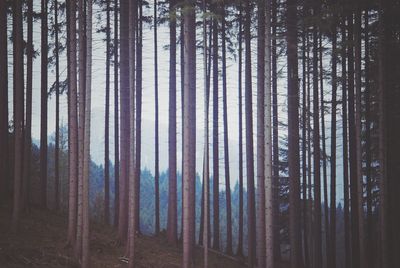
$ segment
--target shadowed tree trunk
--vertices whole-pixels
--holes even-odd
[[[118,4],[118,0],[114,0],[114,142],[115,142],[114,146],[115,150],[114,155],[115,160],[114,167],[114,180],[115,178],[114,187],[115,194],[114,197],[114,226],[118,226],[119,214],[119,190],[120,158],[119,151],[120,153],[119,142],[119,109],[118,74],[119,67],[118,62]]]
[[[301,235],[300,232],[300,210],[299,206],[300,202],[300,169],[299,146],[299,112],[298,77],[297,54],[297,21],[296,10],[297,0],[288,0],[287,15],[286,13],[287,30],[286,37],[288,45],[287,53],[288,90],[288,133],[290,133],[288,140],[289,181],[289,187],[290,191],[289,196],[289,233],[291,253],[290,262],[292,268],[302,267]]]
[[[56,91],[56,108],[55,131],[55,163],[54,161],[55,167],[55,208],[57,212],[59,209],[60,199],[59,195],[60,183],[59,169],[60,139],[59,123],[60,111],[60,104],[59,100],[60,90],[59,75],[60,77],[59,58],[59,36],[58,13],[58,1],[56,0],[54,2],[54,9],[55,15],[54,13],[55,35],[55,47],[56,73],[56,79],[55,83]]]
[[[24,124],[23,119],[24,115],[24,77],[23,44],[23,29],[22,6],[22,1],[16,0],[13,4],[13,37],[15,41],[14,43],[13,60],[13,78],[15,103],[14,108],[14,133],[15,137],[14,142],[14,191],[12,221],[11,229],[15,232],[17,231],[19,224],[21,205],[21,188],[22,180],[23,146],[23,132]]]
[[[48,73],[47,75],[48,67],[48,34],[47,11],[47,0],[41,0],[41,112],[40,135],[40,165],[41,187],[41,208],[47,208],[47,113],[48,91]]]
[[[182,266],[186,268],[194,266],[195,224],[195,163],[196,141],[196,53],[195,8],[194,1],[190,1],[185,9],[184,16],[184,63],[184,82],[184,120],[183,124],[185,130],[183,143],[184,153],[183,157],[184,161],[183,178],[183,229],[183,261]]]
[[[341,55],[342,65],[342,120],[343,136],[343,180],[344,202],[344,218],[345,240],[345,268],[350,268],[350,258],[351,254],[350,249],[350,235],[349,200],[349,185],[348,162],[348,132],[347,101],[347,48],[346,44],[347,40],[346,31],[346,20],[343,16],[341,28],[342,42],[342,51]]]
[[[29,0],[27,3],[27,43],[26,47],[27,59],[26,68],[27,72],[26,77],[26,118],[24,136],[24,160],[23,179],[24,177],[22,192],[22,207],[26,209],[30,202],[30,191],[29,190],[31,174],[31,162],[32,140],[31,130],[32,128],[32,99],[33,65],[33,55],[34,51],[33,44],[33,0]]]
[[[258,20],[257,59],[257,213],[258,215],[256,224],[257,228],[257,263],[258,267],[265,267],[265,226],[265,181],[264,183],[265,176],[264,172],[265,156],[265,144],[266,140],[264,136],[264,108],[265,80],[265,45],[266,47],[265,38],[265,5],[264,1],[260,1],[258,8]]]
[[[93,6],[92,0],[87,0],[86,5],[87,12],[85,21],[86,41],[85,65],[86,69],[85,101],[84,142],[84,149],[83,180],[83,203],[82,210],[83,208],[82,253],[82,268],[86,268],[90,266],[89,233],[89,187],[90,165],[90,135],[91,113],[91,100],[92,66],[92,4]]]
[[[155,95],[155,234],[158,235],[160,230],[159,199],[159,126],[159,119],[158,88],[158,64],[157,31],[157,0],[155,0],[154,3],[154,57],[155,63],[154,61]]]
[[[128,267],[131,268],[135,267],[135,240],[137,227],[135,226],[137,222],[135,218],[137,215],[135,209],[136,195],[137,193],[136,188],[137,172],[136,174],[135,143],[135,71],[135,49],[137,17],[137,0],[129,0],[129,17],[128,21],[129,25],[127,25],[129,33],[128,35],[129,57],[128,67],[129,71],[129,97],[127,96],[129,100],[129,130],[130,134],[129,143],[129,176],[128,180],[129,184],[129,202],[128,237],[127,250],[129,259],[128,263]]]
[[[219,103],[219,84],[218,77],[219,79],[218,58],[218,19],[213,17],[213,30],[212,28],[213,36],[213,50],[212,54],[213,76],[213,139],[213,204],[213,249],[219,250],[220,246],[220,238],[219,209],[219,125],[219,116],[218,112],[219,108],[218,101]],[[213,2],[213,10],[216,15],[219,10],[216,3]]]
[[[121,67],[120,72],[120,103],[121,107],[120,137],[121,150],[119,190],[119,209],[118,232],[118,238],[123,242],[125,242],[127,237],[128,221],[128,194],[129,162],[129,146],[126,145],[130,142],[129,109],[129,46],[128,42],[129,28],[129,0],[121,0],[120,5],[120,43],[121,41],[120,50],[120,63]]]
[[[0,193],[2,201],[6,198],[7,194],[9,175],[9,166],[8,133],[8,76],[7,35],[7,6],[6,1],[1,1],[0,4],[0,65],[3,66],[0,70],[0,104],[0,145],[3,151],[0,155],[0,172],[1,176],[0,183]]]
[[[69,100],[68,104],[69,106],[68,112],[69,122],[69,140],[68,138],[69,146],[69,194],[68,217],[68,244],[75,245],[77,226],[77,193],[78,171],[78,123],[77,104],[78,106],[77,97],[77,82],[76,39],[76,0],[69,0],[69,7],[68,5],[69,14],[68,33],[69,31],[68,49],[69,53],[68,60],[69,76],[68,80],[69,88],[68,96]]]
[[[110,1],[107,1],[106,6],[106,67],[106,76],[105,99],[105,142],[104,165],[104,220],[105,224],[110,224],[110,174],[109,167],[110,169],[109,150],[109,131],[110,95],[110,60],[111,56],[110,51],[110,44],[111,40],[110,35]]]
[[[239,221],[238,246],[237,255],[242,256],[243,254],[243,214],[243,181],[243,125],[242,121],[243,117],[242,112],[242,27],[242,5],[240,2],[239,7],[239,19],[238,50],[238,84],[239,118]]]
[[[168,142],[169,166],[168,171],[169,177],[168,200],[168,213],[167,232],[168,242],[171,244],[176,246],[177,242],[177,169],[177,135],[176,108],[177,110],[176,101],[176,16],[171,16],[169,21],[170,35],[170,43],[169,74],[169,126]],[[175,6],[175,1],[171,0],[169,4],[170,14],[174,15],[176,11]]]
[[[246,138],[246,154],[247,176],[247,196],[248,226],[248,262],[250,267],[255,266],[256,260],[256,231],[255,198],[254,175],[254,166],[253,143],[253,128],[252,95],[252,82],[251,59],[251,38],[250,34],[251,18],[251,5],[248,0],[246,3],[246,14],[244,27],[245,37],[245,106]]]

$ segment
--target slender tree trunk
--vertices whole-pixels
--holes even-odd
[[[232,229],[231,194],[230,182],[229,151],[228,126],[227,101],[227,77],[226,54],[226,36],[225,7],[223,7],[222,13],[223,15],[221,28],[222,34],[222,64],[223,94],[223,107],[224,137],[224,156],[225,164],[224,162],[225,172],[225,183],[226,205],[226,220],[227,232],[226,251],[228,255],[232,255]]]
[[[194,238],[195,232],[194,228],[195,224],[195,163],[196,141],[196,68],[196,42],[195,19],[195,11],[194,2],[191,0],[185,10],[184,17],[184,37],[185,35],[184,58],[185,65],[184,74],[184,88],[185,92],[184,97],[184,125],[185,131],[183,145],[184,143],[184,165],[183,176],[184,180],[183,189],[183,249],[183,268],[194,267]]]
[[[337,109],[337,97],[336,99],[337,91],[337,41],[336,14],[333,14],[334,18],[332,29],[332,55],[331,59],[332,67],[332,94],[331,127],[331,158],[330,164],[331,168],[330,173],[331,176],[330,189],[330,251],[331,249],[330,258],[326,261],[328,261],[328,268],[336,268],[336,162],[336,134],[337,136],[336,127],[337,121],[336,117]]]
[[[86,72],[85,99],[84,144],[84,149],[83,182],[83,203],[82,207],[83,211],[82,250],[82,268],[86,268],[90,266],[89,235],[89,188],[90,166],[90,147],[91,103],[92,62],[92,4],[93,6],[92,0],[87,0],[86,4],[87,12],[85,23],[86,39],[86,49],[85,62]]]
[[[177,166],[177,134],[176,105],[176,18],[172,15],[169,20],[170,26],[170,45],[169,78],[169,133],[168,137],[169,167],[168,171],[169,177],[168,202],[168,212],[167,235],[169,243],[176,246],[177,242]],[[171,14],[175,14],[176,10],[175,5],[175,0],[171,0],[169,8]]]
[[[47,7],[48,3],[47,0],[41,0],[41,63],[41,118],[40,131],[41,135],[40,140],[40,165],[41,187],[41,208],[47,208],[47,118],[48,86],[48,76],[47,72],[48,68],[48,34],[47,11]]]
[[[55,208],[57,212],[59,210],[60,200],[59,194],[60,184],[59,160],[60,148],[60,134],[59,127],[60,107],[59,98],[60,92],[60,88],[59,78],[60,74],[59,61],[59,40],[58,33],[59,35],[58,14],[58,1],[56,0],[54,2],[54,9],[55,15],[54,13],[55,33],[55,49],[56,71],[56,112],[55,143]]]
[[[373,229],[373,223],[372,200],[372,192],[371,163],[372,159],[371,154],[372,149],[371,146],[371,111],[370,82],[369,78],[370,74],[369,65],[370,58],[369,21],[369,13],[366,9],[364,17],[365,32],[364,39],[365,60],[364,58],[365,66],[365,132],[365,143],[366,167],[365,171],[366,179],[366,191],[367,209],[366,246],[366,251],[367,261],[368,267],[374,267],[375,263],[375,257],[376,255],[373,249],[374,240]]]
[[[142,50],[143,28],[143,16],[142,12],[143,6],[143,0],[138,0],[138,11],[139,11],[137,23],[136,53],[136,134],[135,138],[136,138],[135,144],[136,142],[135,150],[136,148],[135,163],[136,176],[135,187],[136,194],[135,197],[135,228],[136,232],[140,233],[140,192],[141,170],[141,142],[142,108]]]
[[[16,0],[13,4],[13,36],[15,41],[14,46],[13,58],[14,88],[15,105],[14,108],[14,164],[14,192],[12,220],[12,229],[15,233],[18,228],[20,216],[21,204],[21,188],[22,182],[23,144],[23,132],[24,124],[23,120],[24,108],[24,81],[23,44],[23,29],[22,6],[22,1]]]
[[[362,85],[361,76],[361,55],[362,51],[361,46],[361,8],[357,3],[355,14],[355,23],[354,27],[355,31],[354,39],[355,45],[355,92],[356,96],[355,105],[355,126],[356,148],[356,156],[357,184],[357,206],[358,204],[357,211],[359,219],[358,223],[359,237],[360,259],[360,267],[366,267],[365,243],[364,218],[363,192],[363,188],[364,184],[363,181],[362,166],[363,162],[362,155],[362,142],[361,131],[362,127],[361,116],[362,112],[361,103],[361,89]]]
[[[265,49],[266,45],[265,40],[265,5],[264,1],[260,1],[258,7],[258,20],[257,59],[257,213],[258,215],[256,224],[257,228],[257,263],[258,267],[265,267],[266,240],[265,231],[265,204],[265,172],[265,157],[266,151],[265,144],[266,140],[264,134],[265,127],[264,124],[264,118],[265,114],[264,109],[265,101],[264,103],[265,85],[266,80],[265,77],[265,58]]]
[[[69,52],[69,60],[68,64],[69,72],[69,76],[68,80],[69,86],[69,115],[68,113],[69,121],[69,140],[68,138],[69,146],[69,185],[68,226],[68,241],[71,245],[75,245],[76,234],[77,230],[77,193],[78,171],[78,123],[77,104],[78,106],[77,97],[77,82],[76,41],[76,0],[69,0],[69,22],[68,26],[69,38],[68,46]]]
[[[307,200],[307,142],[308,144],[307,129],[308,124],[307,109],[309,108],[307,104],[307,65],[306,50],[308,49],[306,46],[306,36],[308,33],[305,27],[303,27],[302,42],[303,51],[302,52],[302,86],[303,90],[302,95],[302,150],[302,181],[303,203],[303,233],[304,255],[305,267],[310,267],[308,239],[309,235],[309,228],[308,213],[312,212],[307,210],[309,200]]]
[[[288,2],[287,19],[287,37],[288,48],[287,52],[288,72],[288,133],[290,133],[288,140],[289,179],[289,187],[290,191],[289,198],[289,232],[291,252],[291,267],[302,267],[301,239],[300,228],[300,211],[299,207],[300,201],[300,169],[299,146],[299,124],[298,120],[299,116],[298,76],[297,55],[297,19],[296,12],[297,0],[291,0]]]
[[[114,154],[115,161],[114,166],[114,189],[115,193],[114,200],[114,226],[118,226],[119,214],[119,199],[120,197],[119,192],[120,164],[119,131],[119,111],[118,73],[119,68],[118,63],[118,4],[118,0],[114,0],[114,144],[115,151]]]
[[[202,0],[203,22],[203,60],[204,97],[204,154],[203,187],[203,211],[203,229],[202,237],[204,249],[204,267],[207,268],[208,266],[209,235],[209,174],[209,92],[207,62],[207,40],[206,9],[206,0]]]
[[[75,254],[78,260],[82,258],[84,215],[84,176],[84,154],[85,150],[84,146],[85,128],[86,81],[86,68],[87,70],[86,61],[86,44],[87,46],[86,37],[86,5],[85,0],[79,0],[78,9],[78,17],[79,45],[78,43],[79,51],[79,56],[78,73],[79,77],[78,116],[78,182],[77,225],[77,229],[75,245]]]
[[[325,242],[325,248],[326,260],[331,259],[330,254],[329,222],[329,215],[328,192],[327,167],[326,139],[325,130],[325,111],[324,90],[323,86],[324,82],[323,73],[324,73],[323,64],[323,59],[322,34],[320,34],[319,43],[319,62],[320,74],[319,72],[320,78],[320,94],[321,104],[320,108],[321,126],[322,151],[322,159],[323,177],[323,181],[324,187],[323,185],[324,197],[324,220]]]
[[[129,130],[130,134],[129,143],[129,183],[129,198],[128,241],[128,255],[129,259],[128,263],[128,267],[131,268],[135,267],[135,251],[136,223],[137,222],[135,218],[137,215],[135,210],[136,194],[136,180],[137,180],[135,152],[135,79],[135,63],[136,51],[135,51],[137,16],[137,0],[129,0],[129,25],[127,25],[129,33],[128,35],[129,57],[128,67],[129,71],[129,98],[129,120]]]
[[[159,122],[158,87],[158,65],[157,30],[157,0],[155,0],[154,3],[154,57],[155,63],[154,61],[155,89],[155,234],[158,235],[160,230],[159,199],[159,126]]]
[[[218,55],[218,37],[219,33],[218,28],[218,22],[217,18],[214,18],[212,24],[213,22],[213,54],[212,58],[213,72],[213,249],[219,250],[220,246],[220,239],[219,208],[219,126],[219,116],[218,112],[219,108],[219,86],[218,88],[219,83],[218,78],[219,78]],[[217,14],[219,10],[215,3],[213,4],[214,12]]]
[[[274,245],[274,258],[277,262],[281,259],[280,238],[280,229],[279,222],[280,210],[279,187],[279,144],[278,121],[278,108],[277,77],[277,59],[278,61],[277,46],[277,0],[272,0],[271,7],[272,41],[271,71],[272,79],[272,114],[273,142],[273,196],[274,200],[273,207],[273,216],[275,220],[274,229],[274,238],[276,242]]]
[[[355,112],[355,96],[354,89],[355,91],[354,81],[354,44],[353,42],[348,44],[348,99],[349,133],[349,149],[350,171],[350,185],[351,215],[351,233],[352,263],[352,267],[356,268],[360,268],[360,254],[359,231],[358,192],[358,182],[357,151],[356,123]],[[351,12],[348,16],[348,40],[354,41],[353,30],[353,15]]]
[[[313,125],[314,165],[314,187],[315,205],[315,209],[314,244],[314,249],[315,253],[314,260],[314,264],[317,267],[322,267],[322,248],[321,225],[321,183],[320,160],[321,156],[320,147],[320,134],[319,113],[320,115],[319,106],[319,94],[318,83],[319,79],[318,70],[318,29],[315,24],[313,27],[313,62],[312,66],[313,70]],[[314,13],[319,9],[316,5],[314,8]]]
[[[243,166],[243,131],[242,98],[242,27],[242,5],[240,2],[239,9],[239,20],[238,51],[238,84],[239,118],[239,227],[238,242],[238,246],[237,255],[242,256],[243,254],[243,215],[244,217],[243,210]]]
[[[111,59],[110,50],[110,45],[111,41],[110,34],[111,31],[110,26],[110,3],[111,2],[107,1],[106,6],[106,66],[106,75],[105,98],[105,142],[104,165],[104,221],[107,226],[110,222],[110,175],[109,144],[109,132],[110,102],[110,57]]]
[[[265,34],[265,83],[264,104],[265,130],[264,128],[265,138],[265,160],[264,164],[265,180],[265,237],[266,244],[265,259],[265,268],[271,268],[275,267],[274,254],[275,241],[274,232],[274,191],[273,187],[274,185],[273,178],[272,155],[271,122],[271,36],[271,1],[266,1]]]
[[[24,137],[24,165],[23,173],[24,182],[23,180],[22,199],[23,207],[26,209],[29,204],[30,200],[30,190],[29,192],[30,184],[31,161],[32,141],[32,137],[31,133],[32,125],[32,98],[33,56],[34,51],[33,46],[33,1],[29,0],[27,3],[28,7],[27,16],[27,45],[26,49],[27,53],[27,59],[26,68],[27,72],[26,77],[26,117]]]
[[[245,106],[246,138],[246,154],[247,176],[247,196],[248,226],[248,261],[250,268],[256,265],[256,231],[255,198],[254,175],[254,166],[253,143],[253,122],[252,99],[252,82],[251,59],[251,38],[250,34],[251,18],[251,7],[250,2],[246,2],[246,14],[244,27],[245,37]]]
[[[0,145],[3,150],[1,155],[0,153],[0,172],[1,176],[0,183],[0,191],[1,199],[0,201],[4,201],[6,199],[8,186],[9,176],[9,169],[8,165],[9,161],[9,149],[8,134],[9,136],[8,127],[8,59],[7,52],[8,54],[7,45],[8,42],[7,37],[7,6],[6,1],[1,1],[0,4],[0,62],[1,66],[3,66],[0,70],[0,104]]]
[[[348,159],[348,132],[347,101],[347,48],[346,44],[347,40],[346,31],[346,20],[344,17],[342,20],[341,32],[342,34],[342,51],[341,55],[342,65],[342,120],[343,136],[343,181],[344,203],[344,218],[345,240],[345,268],[350,268],[351,259],[350,258],[351,254],[350,249],[350,226],[349,203],[349,182]]]
[[[119,192],[119,204],[118,237],[122,242],[126,242],[128,225],[128,194],[129,162],[129,149],[130,135],[129,102],[129,57],[130,53],[129,48],[129,0],[121,0],[120,5],[120,39],[121,45],[120,50],[120,64],[121,68],[120,73],[120,98],[121,110],[120,136],[121,152],[120,169]]]

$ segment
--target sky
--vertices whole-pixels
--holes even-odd
[[[105,66],[105,34],[95,32],[100,27],[105,25],[105,12],[101,12],[98,6],[93,6],[93,44],[91,138],[91,157],[98,164],[104,164]],[[155,109],[154,86],[154,52],[153,23],[144,25],[143,32],[143,56],[142,149],[142,156],[141,167],[154,171],[154,127]],[[169,29],[167,23],[158,27],[159,92],[160,170],[164,172],[168,167],[168,92],[169,52],[167,48],[169,44]],[[237,63],[233,55],[228,55],[227,66],[227,84],[228,134],[229,138],[231,185],[232,189],[238,180],[238,82],[237,78],[238,74]],[[196,168],[198,173],[202,174],[204,114],[203,62],[202,53],[197,51],[196,98]],[[39,145],[40,130],[40,54],[34,59],[33,78],[33,108],[32,135]],[[286,80],[286,58],[283,54],[278,63],[278,68],[281,72],[278,81],[278,92],[279,120],[287,123]],[[178,170],[181,170],[181,124],[180,57],[178,48],[177,63],[177,130]],[[222,79],[220,79],[219,88],[219,143],[220,187],[224,189],[224,172],[222,102]],[[256,155],[256,81],[256,38],[252,39],[252,66],[253,74],[252,78],[254,149]],[[110,118],[110,160],[114,162],[114,103],[113,82],[114,77],[112,65],[111,69]],[[342,171],[341,126],[337,133],[338,141],[337,155],[338,159],[337,198],[339,203],[343,198],[342,185]],[[51,96],[48,101],[48,136],[54,135],[55,127],[55,96]],[[9,41],[9,99],[10,121],[12,118],[12,45]],[[67,124],[67,98],[65,94],[60,97],[60,124]],[[33,36],[35,49],[40,49],[40,19],[34,23],[34,31]],[[61,53],[60,58],[60,82],[66,78],[66,53]],[[326,114],[325,118],[327,141],[327,152],[330,156],[330,115]],[[49,87],[54,83],[55,79],[54,67],[50,67],[48,72],[49,76]],[[151,8],[143,10],[145,15],[153,15],[153,3],[149,0]],[[330,68],[330,57],[324,56],[324,68]],[[66,32],[64,28],[60,36],[61,42],[65,42]],[[280,135],[284,136],[288,135],[287,130],[280,126]],[[34,11],[39,12],[40,8],[39,2],[34,2]],[[202,40],[201,29],[197,29],[197,37],[198,41]],[[7,29],[11,36],[11,18]],[[341,125],[341,117],[338,112],[338,126]],[[210,168],[212,171],[212,154],[210,154]],[[53,14],[49,14],[49,26],[51,23]],[[325,89],[331,87],[328,83],[324,82]],[[244,176],[246,176],[246,165],[244,162]],[[210,131],[212,131],[212,122],[210,119]],[[210,97],[210,107],[214,104]],[[330,177],[328,164],[328,184]],[[53,42],[53,38],[49,37],[49,42]],[[54,52],[50,48],[49,56]],[[210,118],[212,118],[212,112],[210,108]],[[245,129],[245,122],[243,117],[243,125]],[[325,99],[331,98],[328,94]],[[101,13],[104,18],[99,18]],[[326,92],[330,94],[329,88]],[[244,154],[246,149],[244,145]]]

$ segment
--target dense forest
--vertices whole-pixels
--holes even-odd
[[[169,0],[0,0],[0,210],[0,267],[282,267],[373,268],[400,267],[400,181],[400,158],[395,155],[400,149],[400,60],[400,0],[303,0]]]

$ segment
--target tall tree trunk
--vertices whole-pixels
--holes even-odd
[[[118,4],[118,0],[114,0],[114,144],[115,151],[114,154],[115,161],[114,166],[114,189],[115,193],[114,198],[114,226],[118,226],[119,214],[119,200],[120,196],[119,194],[120,162],[120,156],[119,151],[120,153],[119,142],[119,110],[118,73],[119,68],[118,63]]]
[[[196,68],[196,42],[195,19],[195,9],[194,2],[191,0],[185,10],[184,17],[184,34],[185,38],[184,53],[184,78],[185,83],[184,88],[185,92],[184,97],[184,127],[185,131],[183,144],[184,144],[184,164],[183,177],[184,178],[183,191],[183,268],[194,267],[194,256],[195,214],[195,163],[196,141]]]
[[[308,49],[306,46],[306,35],[308,35],[308,32],[305,27],[303,27],[302,42],[302,90],[303,88],[302,97],[302,155],[302,181],[303,203],[302,207],[303,211],[303,234],[304,254],[305,268],[310,266],[308,238],[309,236],[309,224],[312,224],[308,220],[308,213],[312,212],[307,210],[309,200],[307,200],[307,150],[308,138],[307,134],[308,118],[307,109],[309,108],[307,104],[307,65],[306,50]]]
[[[357,3],[355,14],[355,23],[354,27],[355,31],[354,39],[355,45],[355,92],[356,96],[355,105],[355,126],[356,148],[356,156],[357,184],[357,206],[358,204],[357,211],[359,219],[358,224],[359,235],[360,261],[360,267],[366,267],[365,254],[365,242],[364,219],[363,191],[364,182],[363,181],[362,166],[363,162],[362,155],[362,142],[361,131],[362,127],[361,116],[362,111],[361,104],[361,89],[362,85],[361,76],[361,55],[362,51],[361,46],[361,8]]]
[[[297,53],[297,17],[296,12],[297,0],[291,0],[288,2],[286,22],[287,20],[287,44],[288,42],[287,56],[288,68],[287,66],[288,78],[288,133],[290,133],[288,140],[289,179],[289,187],[290,191],[289,196],[289,233],[291,252],[291,267],[302,267],[301,239],[300,228],[300,210],[299,206],[300,202],[300,169],[299,146],[299,124],[298,120],[299,116],[298,76]]]
[[[89,237],[89,188],[90,166],[90,147],[91,103],[92,63],[92,4],[93,6],[92,0],[87,0],[86,4],[87,12],[85,23],[86,39],[85,70],[86,79],[85,92],[85,115],[84,128],[84,149],[83,182],[83,203],[82,207],[83,211],[82,250],[82,268],[86,268],[90,266]]]
[[[247,188],[248,234],[248,262],[250,267],[255,266],[256,258],[256,238],[255,199],[254,172],[253,138],[253,123],[252,100],[252,83],[251,60],[251,38],[250,34],[251,18],[251,6],[250,2],[246,2],[246,14],[244,27],[245,37],[245,106],[246,138],[246,154],[247,176]]]
[[[84,154],[85,150],[84,146],[85,128],[86,81],[86,54],[86,5],[85,0],[79,0],[78,7],[78,17],[79,45],[78,43],[79,51],[79,56],[78,73],[79,77],[78,116],[78,186],[77,219],[77,229],[75,247],[75,254],[78,260],[82,258],[82,257],[84,214],[84,175]]]
[[[9,170],[8,166],[9,160],[9,149],[8,134],[9,136],[8,127],[8,59],[7,52],[8,54],[7,45],[8,42],[7,37],[7,6],[6,1],[1,1],[0,4],[0,62],[1,66],[3,66],[0,70],[0,92],[1,96],[0,98],[1,102],[0,109],[0,145],[3,150],[2,154],[0,154],[0,172],[1,176],[0,183],[0,188],[1,202],[5,199],[7,195],[8,182],[9,178]]]
[[[325,243],[325,248],[326,260],[330,260],[330,245],[329,240],[330,242],[329,233],[329,215],[328,192],[327,167],[326,141],[325,130],[325,111],[324,90],[323,86],[324,84],[324,80],[323,75],[324,71],[323,66],[323,55],[322,38],[322,34],[320,34],[319,41],[319,64],[320,74],[319,72],[320,78],[320,91],[321,97],[320,95],[321,104],[320,108],[321,126],[322,153],[323,182],[324,202],[324,221]]]
[[[320,140],[319,107],[319,94],[318,83],[319,79],[318,72],[318,28],[316,24],[314,24],[313,29],[313,62],[312,66],[313,72],[313,133],[314,159],[314,188],[315,204],[315,208],[314,245],[314,250],[315,254],[314,259],[314,264],[318,267],[322,267],[322,248],[321,225],[321,183],[320,160],[321,156],[320,147]],[[317,2],[314,7],[314,14],[318,11]]]
[[[154,3],[154,57],[155,63],[154,61],[155,89],[155,233],[157,236],[160,230],[159,199],[159,120],[158,87],[158,65],[157,30],[157,0],[155,0]]]
[[[336,14],[333,14],[332,39],[332,54],[331,58],[332,68],[332,94],[331,125],[331,155],[330,164],[331,168],[330,173],[331,177],[330,186],[330,233],[330,259],[327,260],[328,268],[336,268],[336,134],[336,127],[337,121],[336,117],[337,109],[337,97],[336,99],[337,90],[337,41]]]
[[[272,0],[271,7],[272,41],[272,52],[271,60],[272,92],[272,111],[273,145],[273,190],[274,188],[273,196],[274,200],[273,207],[273,216],[276,220],[274,226],[274,238],[276,242],[274,245],[274,258],[277,262],[281,259],[280,240],[280,234],[279,217],[280,213],[279,190],[279,144],[278,121],[278,104],[277,81],[278,77],[277,72],[277,62],[278,58],[277,49],[277,27],[278,29],[277,20],[277,0]]]
[[[168,240],[170,244],[176,245],[177,241],[177,165],[177,131],[176,108],[177,110],[176,101],[176,16],[171,16],[169,21],[170,27],[170,44],[169,77],[169,129],[168,140],[169,166],[168,170],[169,178],[168,201],[168,213],[167,234]],[[176,11],[175,4],[175,0],[171,0],[169,8],[170,14],[174,14]]]
[[[130,135],[129,102],[129,36],[129,0],[121,0],[120,5],[120,43],[121,41],[120,50],[120,64],[121,68],[120,73],[120,103],[121,107],[120,126],[120,141],[121,147],[119,190],[119,205],[118,236],[122,243],[126,241],[128,225],[128,194],[129,162],[129,147]]]
[[[219,117],[218,113],[219,91],[218,84],[219,86],[218,75],[219,71],[218,66],[218,22],[217,18],[214,18],[212,24],[213,22],[213,53],[212,59],[213,71],[213,249],[219,250],[220,246],[219,237],[220,237],[219,212],[219,128],[218,130]],[[215,3],[213,7],[215,13],[217,14],[219,10]]]
[[[226,251],[228,255],[231,255],[233,251],[232,248],[232,229],[231,194],[230,182],[229,151],[228,126],[227,103],[227,77],[226,54],[226,36],[225,7],[223,7],[222,10],[223,15],[221,28],[222,34],[222,64],[223,94],[223,111],[224,133],[224,156],[225,164],[224,162],[225,172],[225,183],[226,205],[226,217],[227,231]]]
[[[27,45],[26,49],[27,53],[27,59],[26,68],[27,72],[26,77],[26,117],[24,137],[24,160],[23,179],[24,177],[22,192],[22,199],[23,206],[25,209],[29,205],[30,199],[30,190],[29,192],[30,181],[32,141],[31,128],[32,130],[32,92],[33,70],[33,55],[34,51],[33,46],[33,1],[29,0],[27,3],[28,7],[27,14]],[[3,174],[6,174],[5,170]]]
[[[207,268],[208,266],[209,235],[209,223],[210,225],[209,216],[209,89],[207,63],[207,40],[206,9],[206,0],[202,0],[203,22],[203,62],[204,96],[204,150],[203,191],[203,218],[202,217],[199,219],[203,219],[203,230],[202,237],[204,249],[204,267]]]
[[[352,263],[352,267],[356,268],[360,268],[360,252],[359,233],[358,198],[358,183],[357,150],[357,141],[355,128],[356,128],[355,108],[354,79],[354,43],[348,43],[348,50],[347,54],[348,58],[348,99],[349,133],[349,149],[350,171],[350,180],[351,220],[351,233]],[[349,11],[348,18],[348,40],[354,41],[353,30],[353,14]]]
[[[264,128],[265,140],[265,161],[264,165],[265,179],[265,236],[266,245],[265,258],[266,256],[265,265],[266,268],[272,268],[275,266],[274,255],[275,242],[274,231],[274,189],[272,160],[271,117],[271,37],[271,1],[266,1],[265,32],[265,83],[264,104],[265,130]]]
[[[59,194],[60,184],[59,160],[60,148],[60,134],[59,127],[60,107],[59,98],[60,92],[60,88],[59,78],[60,74],[59,61],[59,40],[58,33],[59,35],[58,14],[58,1],[54,0],[54,9],[55,15],[54,13],[55,33],[55,49],[56,71],[56,79],[55,83],[56,89],[56,102],[55,137],[55,177],[55,208],[57,212],[59,210],[60,200]]]
[[[129,183],[129,197],[128,242],[127,244],[128,248],[128,255],[129,259],[128,263],[128,267],[131,268],[135,267],[135,250],[136,224],[137,222],[135,218],[137,215],[135,210],[136,194],[136,180],[137,180],[135,152],[135,79],[135,59],[136,55],[135,46],[136,39],[137,11],[137,0],[129,0],[129,18],[127,27],[129,32],[128,36],[129,56],[128,68],[129,70],[129,96],[127,96],[129,100],[129,127],[130,137],[128,141],[129,143]]]
[[[110,99],[110,57],[111,59],[110,50],[110,45],[111,41],[110,34],[110,3],[111,2],[107,1],[106,6],[106,66],[106,75],[105,98],[105,142],[104,165],[104,221],[107,226],[110,222],[110,175],[109,144],[109,135]]]
[[[48,73],[47,75],[48,67],[48,32],[47,11],[47,7],[48,3],[47,0],[41,0],[41,63],[41,109],[40,138],[40,165],[41,187],[41,197],[40,202],[42,208],[47,208],[47,120],[48,84]]]
[[[264,108],[265,81],[266,83],[265,74],[265,49],[266,45],[265,40],[265,5],[264,1],[260,1],[258,7],[258,20],[257,59],[257,213],[258,215],[256,224],[257,228],[257,263],[258,267],[265,267],[265,255],[266,251],[265,242],[265,226],[265,181],[264,183],[265,176],[264,172],[265,156],[266,151],[265,144],[266,140],[264,134],[265,127],[264,124]]]
[[[350,226],[349,203],[349,182],[348,159],[348,127],[347,104],[347,48],[346,44],[347,40],[346,31],[346,18],[343,16],[341,28],[342,42],[342,51],[341,55],[342,65],[342,115],[343,141],[343,181],[344,203],[344,218],[345,240],[345,268],[350,268],[351,261],[350,242]]]
[[[142,51],[143,29],[143,0],[138,0],[138,16],[137,27],[136,50],[136,136],[135,147],[136,151],[135,160],[135,168],[136,172],[135,189],[136,193],[135,198],[135,228],[136,232],[140,233],[140,192],[141,170],[141,142],[142,108]]]
[[[68,113],[69,121],[69,137],[68,141],[69,153],[69,194],[68,217],[68,243],[75,245],[76,234],[77,230],[77,193],[78,171],[78,117],[77,108],[78,104],[77,99],[77,84],[76,37],[76,0],[69,0],[69,19],[68,30],[69,34],[68,47],[69,54],[68,59],[69,76],[68,80],[69,88],[68,96],[69,100],[68,104],[69,106]]]
[[[23,40],[23,29],[22,6],[22,1],[16,0],[13,7],[13,36],[15,41],[14,46],[13,58],[14,88],[15,105],[14,108],[14,163],[14,192],[12,220],[12,229],[14,232],[18,230],[21,206],[21,186],[22,182],[23,144],[23,132],[24,124],[23,120],[24,108],[24,81]]]
[[[242,2],[239,5],[239,23],[238,46],[238,84],[239,118],[239,225],[238,242],[238,246],[237,255],[242,256],[243,254],[243,215],[244,217],[243,210],[243,178],[243,131],[242,98],[242,27]]]
[[[365,64],[365,128],[365,143],[366,167],[365,171],[366,179],[366,190],[367,210],[366,245],[366,249],[367,263],[369,267],[374,267],[376,254],[373,249],[374,240],[373,229],[373,223],[372,200],[372,182],[371,173],[372,169],[371,164],[372,159],[371,136],[371,111],[370,82],[369,78],[370,74],[369,65],[370,58],[369,21],[369,13],[366,9],[364,17],[365,32],[364,37],[364,44],[365,56],[364,60]]]

